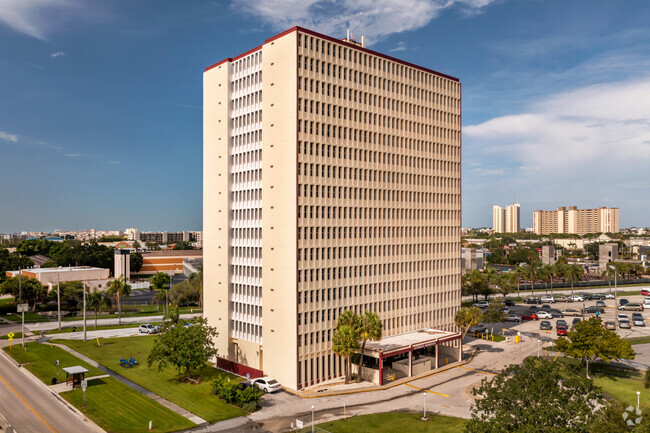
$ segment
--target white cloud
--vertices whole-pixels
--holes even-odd
[[[117,165],[122,164],[118,161],[110,160],[108,161],[107,162],[107,163],[113,165]]]
[[[348,28],[356,35],[365,35],[371,42],[380,40],[391,34],[414,30],[424,27],[444,11],[456,6],[465,11],[478,11],[498,0],[233,0],[234,7],[262,19],[279,31],[298,25],[336,37],[343,36]]]
[[[402,42],[399,42],[395,48],[388,50],[391,52],[396,52],[403,51],[407,50],[407,46],[405,42],[401,41]]]
[[[78,16],[82,6],[80,0],[0,0],[0,22],[17,31],[41,40],[45,40],[49,31],[55,26],[61,22]]]
[[[64,156],[73,158],[77,158],[83,156],[82,154],[72,153],[68,153],[64,154]]]
[[[64,56],[66,55],[65,52],[61,51],[58,51],[50,54],[51,58],[54,58]]]
[[[0,139],[3,140],[7,141],[16,142],[18,141],[18,136],[14,134],[12,134],[2,131],[0,131]]]

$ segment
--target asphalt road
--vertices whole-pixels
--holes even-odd
[[[35,383],[32,379],[28,377],[6,358],[4,354],[0,354],[0,412],[14,428],[17,433],[64,433],[68,432],[83,433],[96,433],[97,431],[93,424],[83,420],[60,398],[48,390],[45,385]]]

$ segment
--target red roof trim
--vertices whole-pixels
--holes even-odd
[[[416,69],[458,82],[461,82],[458,78],[424,67],[405,61],[368,49],[349,43],[334,38],[311,30],[296,26],[272,37],[265,40],[265,44],[273,41],[284,36],[297,31],[324,39],[329,41],[349,48],[353,48],[365,53],[385,59]],[[234,58],[228,58],[205,69],[207,71],[227,61],[233,61],[238,59],[262,48],[263,45],[262,45],[246,52]]]

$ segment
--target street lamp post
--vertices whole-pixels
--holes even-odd
[[[61,313],[60,292],[60,275],[61,274],[57,273],[57,305],[58,325],[58,330],[61,330]]]
[[[423,420],[426,420],[426,392],[423,392]]]
[[[311,406],[312,412],[312,433],[314,433],[314,407],[315,409],[314,405]]]
[[[21,345],[24,349],[25,345],[24,338],[25,337],[24,324],[24,308],[21,307],[22,312],[21,315]],[[22,269],[19,269],[19,303],[22,304]]]
[[[83,290],[83,341],[86,342],[87,340],[86,318],[86,291],[87,287],[88,286],[84,285]]]

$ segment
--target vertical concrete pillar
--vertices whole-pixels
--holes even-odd
[[[439,367],[440,349],[439,343],[437,342],[436,342],[436,351],[435,368],[438,369]]]
[[[412,348],[409,352],[409,377],[412,377],[412,367],[413,353]]]

